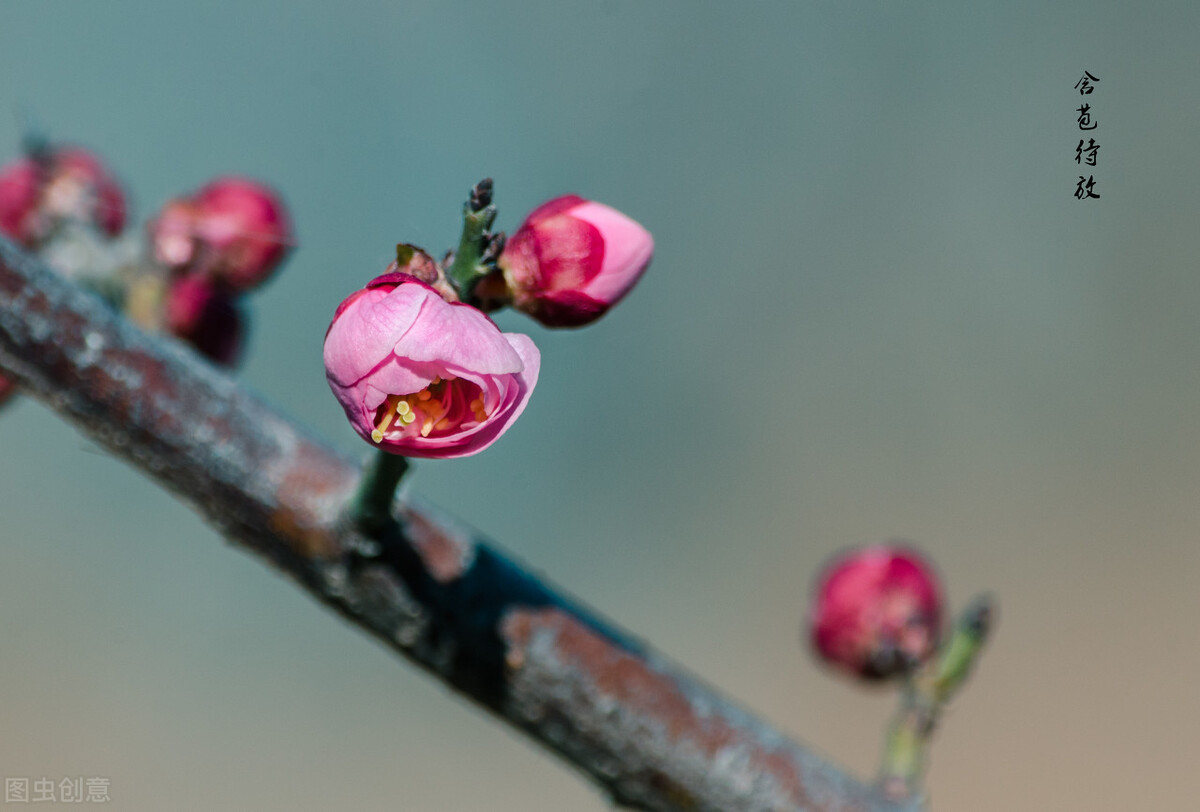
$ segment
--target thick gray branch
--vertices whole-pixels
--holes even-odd
[[[171,340],[144,334],[91,295],[0,238],[0,367],[78,427],[190,502],[225,535],[274,563],[318,599],[584,772],[619,804],[651,810],[806,810],[816,812],[918,809],[888,804],[864,785],[739,709],[628,634],[590,612],[473,532],[424,505],[398,504],[401,532],[375,545],[357,534],[343,519],[342,509],[357,483],[359,468],[261,401],[240,384]]]

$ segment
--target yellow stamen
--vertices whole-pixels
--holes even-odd
[[[461,415],[462,407],[455,405],[456,399],[464,394],[463,390],[450,384],[455,380],[454,376],[442,377],[437,375],[426,387],[417,392],[404,395],[389,395],[386,402],[387,410],[379,417],[377,425],[370,435],[375,443],[381,443],[390,427],[394,432],[401,432],[420,421],[419,435],[425,439],[435,431],[441,432],[455,429],[459,426],[447,416],[452,412]],[[466,405],[475,424],[488,420],[484,395],[480,393]],[[457,422],[471,424],[470,419],[460,415]]]
[[[373,440],[377,444],[381,442],[384,436],[384,432],[389,428],[396,414],[397,408],[397,402],[395,396],[389,396],[388,400],[389,408],[383,417],[381,423],[376,426],[371,435]]]

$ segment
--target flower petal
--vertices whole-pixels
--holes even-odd
[[[604,248],[602,265],[598,273],[590,279],[583,292],[595,299],[613,304],[620,300],[636,282],[653,257],[654,242],[650,233],[637,222],[611,207],[595,202],[587,202],[571,210],[571,215],[589,223],[603,235]]]
[[[397,343],[413,325],[429,295],[425,289],[416,285],[403,285],[389,292],[382,289],[368,290],[348,305],[333,322],[325,339],[324,360],[329,378],[344,386],[348,386],[366,375],[388,357]]]
[[[477,373],[495,375],[519,372],[523,365],[521,359],[490,320],[475,308],[447,303],[435,294],[428,294],[416,323],[397,340],[393,350],[396,355],[418,362],[436,362],[473,371]],[[419,287],[415,285],[406,285],[396,290]]]

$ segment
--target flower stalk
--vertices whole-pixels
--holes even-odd
[[[929,744],[943,709],[965,682],[987,639],[994,613],[994,601],[989,595],[981,595],[975,599],[959,617],[938,656],[906,680],[899,711],[886,733],[884,756],[879,781],[883,794],[892,800],[900,801],[916,797],[925,768]]]
[[[397,488],[409,468],[407,458],[376,449],[368,458],[357,490],[351,502],[351,514],[354,524],[366,535],[372,538],[379,538],[383,531],[393,526],[396,522],[392,509]]]

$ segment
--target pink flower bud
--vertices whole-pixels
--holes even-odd
[[[936,649],[942,625],[942,597],[937,575],[930,563],[914,550],[901,544],[890,543],[848,551],[829,563],[818,579],[809,621],[812,642],[819,656],[834,666],[868,679],[883,679],[908,672],[928,659]]]
[[[155,219],[148,224],[151,245],[155,260],[160,264],[173,269],[186,268],[197,254],[198,246],[195,233],[195,225],[197,217],[196,207],[187,200],[177,199],[168,202]]]
[[[190,344],[203,355],[224,366],[235,366],[240,357],[245,332],[242,314],[230,294],[219,289],[207,277],[197,274],[176,278],[169,283],[164,306],[164,326],[167,331]]]
[[[493,444],[523,411],[539,376],[540,354],[526,335],[503,333],[485,315],[468,305],[446,302],[432,287],[407,274],[393,273],[377,278],[341,303],[325,337],[324,356],[328,382],[358,435],[388,452],[410,457],[449,458],[474,454]]]
[[[61,223],[67,221],[92,224],[110,237],[119,235],[125,224],[126,206],[123,191],[100,161],[89,152],[78,148],[56,148],[35,159],[27,156],[0,168],[0,231],[27,248],[36,248]]]
[[[650,263],[654,247],[653,238],[641,225],[613,208],[572,195],[552,199],[534,210],[507,243],[498,261],[513,296],[513,305],[545,325],[552,327],[578,327],[596,320],[630,290]]]
[[[239,177],[222,177],[211,182],[189,198],[170,201],[149,225],[150,239],[156,260],[177,272],[204,273],[231,290],[243,292],[262,284],[277,268],[292,242],[290,222],[286,209],[278,195],[265,185]]]

